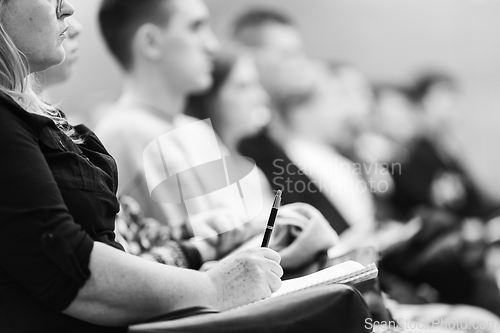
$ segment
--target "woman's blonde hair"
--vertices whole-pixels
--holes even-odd
[[[29,65],[27,58],[16,46],[5,30],[1,21],[0,23],[0,91],[9,96],[27,111],[47,117],[53,120],[58,127],[69,137],[76,143],[82,143],[82,139],[78,137],[74,129],[57,108],[43,101],[38,94],[41,90],[34,74],[30,74]],[[0,7],[4,4],[8,0],[0,1]],[[3,8],[0,8],[0,17],[3,13]]]

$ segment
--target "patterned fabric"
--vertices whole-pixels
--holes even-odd
[[[121,209],[116,219],[116,228],[115,232],[118,240],[124,247],[128,253],[153,261],[169,265],[186,268],[190,268],[191,266],[189,259],[182,246],[178,241],[173,240],[171,228],[158,222],[157,220],[145,217],[139,204],[133,198],[125,196],[120,196]]]

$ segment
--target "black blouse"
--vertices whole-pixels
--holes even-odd
[[[119,206],[116,196],[117,182],[117,171],[115,162],[94,134],[82,124],[74,128],[86,142],[80,145],[74,144],[49,118],[26,112],[7,96],[0,94],[0,320],[0,332],[125,332],[127,328],[111,328],[95,326],[63,314],[61,311],[68,307],[91,274],[88,267],[94,240],[102,242],[119,249],[123,249],[114,239],[114,222]]]

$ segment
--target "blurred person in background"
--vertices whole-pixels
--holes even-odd
[[[182,240],[205,236],[192,232],[191,225],[201,225],[214,236],[204,242],[193,242],[197,247],[203,262],[219,259],[246,241],[263,233],[268,213],[264,208],[252,221],[246,221],[244,216],[234,212],[234,208],[223,191],[212,191],[212,179],[194,169],[182,178],[182,192],[209,193],[211,196],[199,196],[190,203],[206,221],[202,223],[188,213],[185,203],[166,203],[154,201],[150,194],[145,172],[145,164],[152,167],[147,170],[160,179],[165,176],[165,168],[161,159],[144,160],[143,152],[148,145],[159,137],[168,163],[188,165],[206,155],[205,147],[196,141],[214,137],[212,128],[205,123],[199,122],[198,132],[188,138],[163,139],[163,135],[182,126],[194,123],[196,119],[183,114],[186,100],[189,94],[212,88],[213,59],[220,46],[208,23],[208,12],[204,3],[198,0],[181,0],[166,1],[165,5],[174,9],[176,13],[166,30],[153,14],[145,9],[138,14],[134,9],[140,2],[131,1],[131,6],[120,5],[119,1],[105,1],[100,11],[101,30],[106,43],[123,70],[124,82],[120,99],[113,104],[99,123],[97,130],[116,159],[119,167],[120,195],[128,195],[138,202],[145,216],[155,220],[170,228],[171,239]],[[280,221],[300,220],[302,231],[292,243],[288,242],[282,247],[283,267],[288,268],[307,263],[317,252],[335,245],[336,236],[324,219],[315,209],[307,205],[283,206],[280,210]],[[236,83],[231,79],[229,86],[213,86],[224,90],[225,101],[238,102],[231,99],[233,93],[243,92],[241,96],[247,100],[245,86],[240,92],[241,74],[245,85],[250,79],[250,92],[255,91],[254,67],[251,61],[243,57],[237,66]],[[218,142],[219,151],[224,158],[230,155],[232,147],[228,149],[223,143]],[[260,196],[263,192],[257,181],[251,189]],[[164,194],[176,195],[178,188],[164,188]],[[303,238],[316,240],[306,247],[300,245]],[[257,102],[263,107],[265,96],[257,92]],[[226,140],[231,145],[229,138],[238,132],[232,131],[224,134]],[[286,217],[286,211],[293,211],[293,216]],[[268,191],[263,198],[270,198]],[[318,237],[326,241],[318,243]]]
[[[266,175],[273,188],[284,190],[283,202],[307,202],[319,209],[327,219],[334,230],[341,234],[353,223],[368,223],[373,217],[371,199],[358,202],[354,199],[347,205],[339,203],[333,205],[330,197],[322,194],[318,186],[295,166],[282,162],[290,160],[283,151],[284,147],[289,147],[291,151],[297,151],[292,140],[299,136],[307,136],[313,141],[320,141],[329,135],[329,141],[346,142],[345,138],[352,138],[351,131],[353,127],[346,124],[351,121],[337,122],[334,117],[342,117],[351,112],[341,113],[331,112],[322,106],[315,109],[331,119],[325,122],[324,118],[311,116],[313,111],[288,113],[289,106],[302,104],[301,99],[309,99],[309,95],[317,93],[311,91],[311,86],[330,85],[318,94],[322,100],[317,104],[339,102],[336,94],[324,94],[325,89],[342,89],[337,78],[329,82],[324,74],[319,84],[317,80],[321,71],[306,55],[302,38],[298,29],[291,19],[279,11],[268,9],[252,9],[240,15],[235,21],[232,33],[233,40],[248,50],[255,60],[263,86],[270,97],[271,122],[265,129],[250,139],[244,140],[240,147],[241,153],[254,159]],[[309,187],[298,191],[288,189],[286,181],[288,177],[294,177],[296,181],[300,180]],[[342,202],[350,200],[342,196],[336,196]],[[350,164],[342,164],[343,159],[339,156],[339,166]],[[359,205],[363,207],[356,209],[351,209]],[[317,101],[311,99],[312,104]],[[303,151],[308,151],[305,146]],[[286,169],[286,173],[280,171]],[[343,210],[343,214],[338,210]]]
[[[243,138],[253,135],[263,128],[270,121],[270,111],[268,110],[269,96],[260,83],[259,75],[253,58],[246,52],[234,46],[227,46],[216,55],[214,61],[214,68],[212,74],[213,82],[209,89],[192,95],[188,99],[186,107],[186,114],[201,119],[210,119],[215,130],[224,144],[234,156],[238,154],[237,147]]]
[[[280,109],[281,104],[286,101],[289,97],[307,90],[312,78],[310,67],[310,61],[305,51],[304,42],[297,26],[293,20],[286,15],[276,10],[259,8],[245,12],[236,19],[231,33],[233,41],[245,47],[252,55],[257,66],[261,83],[269,95],[271,108]]]
[[[408,89],[402,85],[392,84],[377,84],[374,88],[372,106],[366,120],[368,124],[363,132],[358,135],[353,142],[352,149],[348,155],[353,161],[384,167],[376,169],[378,175],[385,175],[384,179],[386,186],[383,192],[375,191],[377,202],[377,213],[381,220],[389,219],[408,220],[410,216],[398,213],[391,202],[394,197],[394,175],[401,172],[398,162],[406,159],[409,152],[408,147],[412,145],[420,129],[420,119],[415,115],[414,105],[410,99]]]
[[[370,124],[368,130],[358,137],[356,141],[357,149],[359,150],[358,154],[366,154],[372,156],[382,163],[388,163],[404,159],[408,151],[406,147],[410,146],[418,135],[421,127],[420,123],[421,121],[416,115],[412,101],[410,97],[408,88],[401,85],[393,84],[377,84],[374,88],[374,103],[368,118]]]
[[[377,202],[376,206],[377,216],[381,215],[379,202],[390,194],[393,189],[393,181],[387,165],[375,158],[359,144],[360,140],[370,134],[370,117],[373,112],[375,98],[372,84],[360,69],[351,64],[329,62],[326,70],[331,72],[333,76],[338,78],[342,87],[345,103],[352,114],[345,124],[346,131],[342,137],[331,144],[342,155],[353,162],[358,168],[358,172],[363,176],[370,188]]]
[[[233,156],[239,155],[237,148],[241,140],[256,133],[264,127],[269,119],[268,101],[268,95],[260,84],[258,72],[253,59],[250,55],[239,48],[228,46],[216,55],[212,74],[213,82],[210,88],[202,92],[191,95],[186,104],[186,114],[201,119],[210,119],[217,134],[223,144]],[[308,237],[301,236],[292,242],[290,246],[281,250],[282,264],[287,270],[298,269],[300,265],[309,264],[314,261],[314,257],[322,251],[326,251],[334,243],[330,242],[338,236],[323,219],[322,223],[317,225],[315,231],[311,228],[307,228]],[[272,191],[266,178],[259,169],[264,202],[272,202]],[[280,216],[286,219],[288,206],[284,206],[285,210],[280,211]],[[289,237],[297,237],[295,228],[291,228]],[[296,208],[311,209],[304,205],[295,204]],[[286,254],[296,252],[293,257]],[[280,238],[279,230],[275,237]],[[295,225],[301,230],[305,228]]]
[[[400,216],[415,214],[423,216],[434,216],[434,232],[427,233],[427,239],[431,240],[437,232],[461,234],[470,250],[454,251],[459,253],[478,267],[484,267],[489,274],[475,273],[476,277],[484,287],[483,290],[493,289],[495,285],[490,276],[497,280],[500,275],[497,262],[499,255],[498,246],[500,237],[498,218],[491,218],[498,214],[499,202],[488,195],[484,189],[477,184],[475,177],[466,166],[463,154],[452,132],[453,123],[459,115],[460,95],[458,84],[453,77],[441,71],[427,71],[415,78],[408,95],[413,105],[413,117],[416,125],[411,140],[402,141],[399,149],[405,152],[392,160],[400,165],[400,171],[393,174],[394,184],[394,191],[389,201],[395,213]],[[485,291],[481,298],[485,303],[492,297]],[[471,255],[472,250],[482,255]],[[444,253],[442,245],[441,256]]]
[[[108,2],[100,8],[99,19],[101,32],[110,52],[120,65],[124,77],[121,95],[117,101],[107,109],[96,129],[115,157],[119,167],[120,195],[128,195],[138,201],[147,216],[169,225],[175,238],[185,238],[189,233],[184,224],[187,214],[185,206],[181,203],[160,203],[151,199],[144,169],[143,150],[155,139],[177,127],[194,122],[191,118],[182,115],[186,93],[206,89],[211,83],[212,58],[218,46],[218,42],[208,24],[208,11],[204,3],[199,0],[182,1],[165,1],[164,5],[178,13],[169,24],[176,28],[169,30],[164,28],[164,23],[150,10],[141,10],[138,14],[130,8],[136,6],[140,7],[139,2],[131,1],[129,6]],[[170,143],[168,158],[178,160],[189,160],[184,142]],[[198,183],[197,179],[189,179],[191,186],[195,187]],[[165,174],[163,166],[159,170],[153,169],[154,173]],[[150,165],[157,166],[156,161],[148,161]],[[115,11],[122,13],[117,17]]]
[[[298,99],[308,94],[317,70],[305,52],[303,39],[295,23],[281,12],[269,9],[253,9],[242,14],[235,21],[232,33],[233,40],[247,49],[255,60],[263,86],[270,97],[271,121],[267,128],[256,135],[250,144],[248,139],[243,142],[240,151],[246,156],[252,157],[263,170],[272,186],[277,189],[273,182],[279,176],[272,174],[277,171],[275,165],[271,165],[281,146],[290,144],[290,132],[287,128],[290,119],[284,110]],[[342,103],[352,103],[347,107],[353,109],[352,118],[338,125],[334,122],[315,124],[307,112],[299,113],[308,120],[302,122],[301,130],[317,136],[325,134],[336,136],[338,145],[347,150],[354,138],[356,126],[351,125],[362,123],[363,115],[369,106],[370,93],[358,72],[342,68],[343,79],[353,88],[344,92],[353,95],[351,99],[344,99]],[[341,205],[336,207],[311,183],[312,191],[285,191],[283,202],[307,202],[319,209],[339,234],[348,228],[349,224],[338,210],[355,211]],[[264,159],[269,158],[268,163],[259,164],[259,155]],[[336,117],[337,113],[330,113],[330,117]],[[332,127],[323,131],[324,125]],[[362,214],[363,209],[359,209],[356,213]],[[362,95],[359,100],[357,94]],[[373,217],[370,212],[367,216]],[[296,174],[300,172],[294,169]]]
[[[380,161],[394,167],[391,171],[394,181],[394,189],[389,201],[393,208],[392,217],[408,219],[418,207],[427,207],[444,209],[455,214],[459,218],[467,217],[486,218],[500,207],[478,187],[473,178],[463,164],[462,154],[451,133],[451,126],[458,113],[459,92],[456,82],[448,75],[437,72],[428,72],[417,77],[412,85],[404,87],[381,86],[377,90],[377,106],[372,115],[372,131],[358,139],[359,152],[364,151]]]
[[[438,71],[427,71],[416,78],[411,88],[411,97],[415,105],[416,116],[420,118],[421,130],[417,135],[415,143],[409,147],[409,156],[403,162],[401,175],[395,176],[396,186],[395,195],[402,201],[401,206],[406,209],[414,208],[419,205],[427,205],[446,209],[462,217],[469,217],[486,218],[500,207],[500,203],[494,201],[477,185],[473,176],[465,166],[463,154],[452,133],[452,128],[454,121],[459,115],[460,90],[456,81],[452,76]],[[414,186],[417,181],[420,186]]]
[[[335,147],[340,153],[348,157],[352,150],[358,136],[366,131],[369,124],[368,118],[372,111],[374,98],[373,88],[371,83],[361,70],[352,64],[329,61],[325,61],[326,66],[325,71],[330,73],[339,79],[345,99],[345,103],[352,112],[352,120],[348,120],[354,124],[347,123],[349,130],[341,140],[337,140]]]
[[[270,154],[276,144],[275,140],[281,144],[288,140],[286,130],[282,125],[285,117],[282,112],[291,99],[299,98],[309,91],[314,77],[314,67],[305,52],[303,39],[295,23],[283,13],[275,10],[258,8],[246,11],[235,19],[231,35],[235,43],[245,48],[252,56],[256,64],[261,82],[269,97],[270,122],[267,127],[255,136],[253,146],[263,154]],[[337,209],[333,209],[329,202],[322,195],[318,196],[316,192],[304,191],[304,195],[312,196],[306,200],[302,200],[296,193],[289,191],[283,196],[282,203],[290,203],[303,201],[308,202],[321,211],[332,226],[339,234],[347,228],[346,222],[340,215]],[[272,173],[275,167],[265,164],[259,164],[253,153],[242,147],[246,145],[244,141],[240,150],[243,155],[253,158],[266,175],[270,184],[277,189],[273,182]],[[256,150],[255,154],[259,154]]]

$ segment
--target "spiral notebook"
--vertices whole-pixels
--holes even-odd
[[[293,292],[314,286],[341,283],[355,284],[372,279],[377,277],[378,273],[378,269],[374,263],[369,264],[365,266],[355,261],[350,260],[324,269],[306,276],[284,281],[281,288],[277,292],[273,293],[272,297],[278,297]]]

